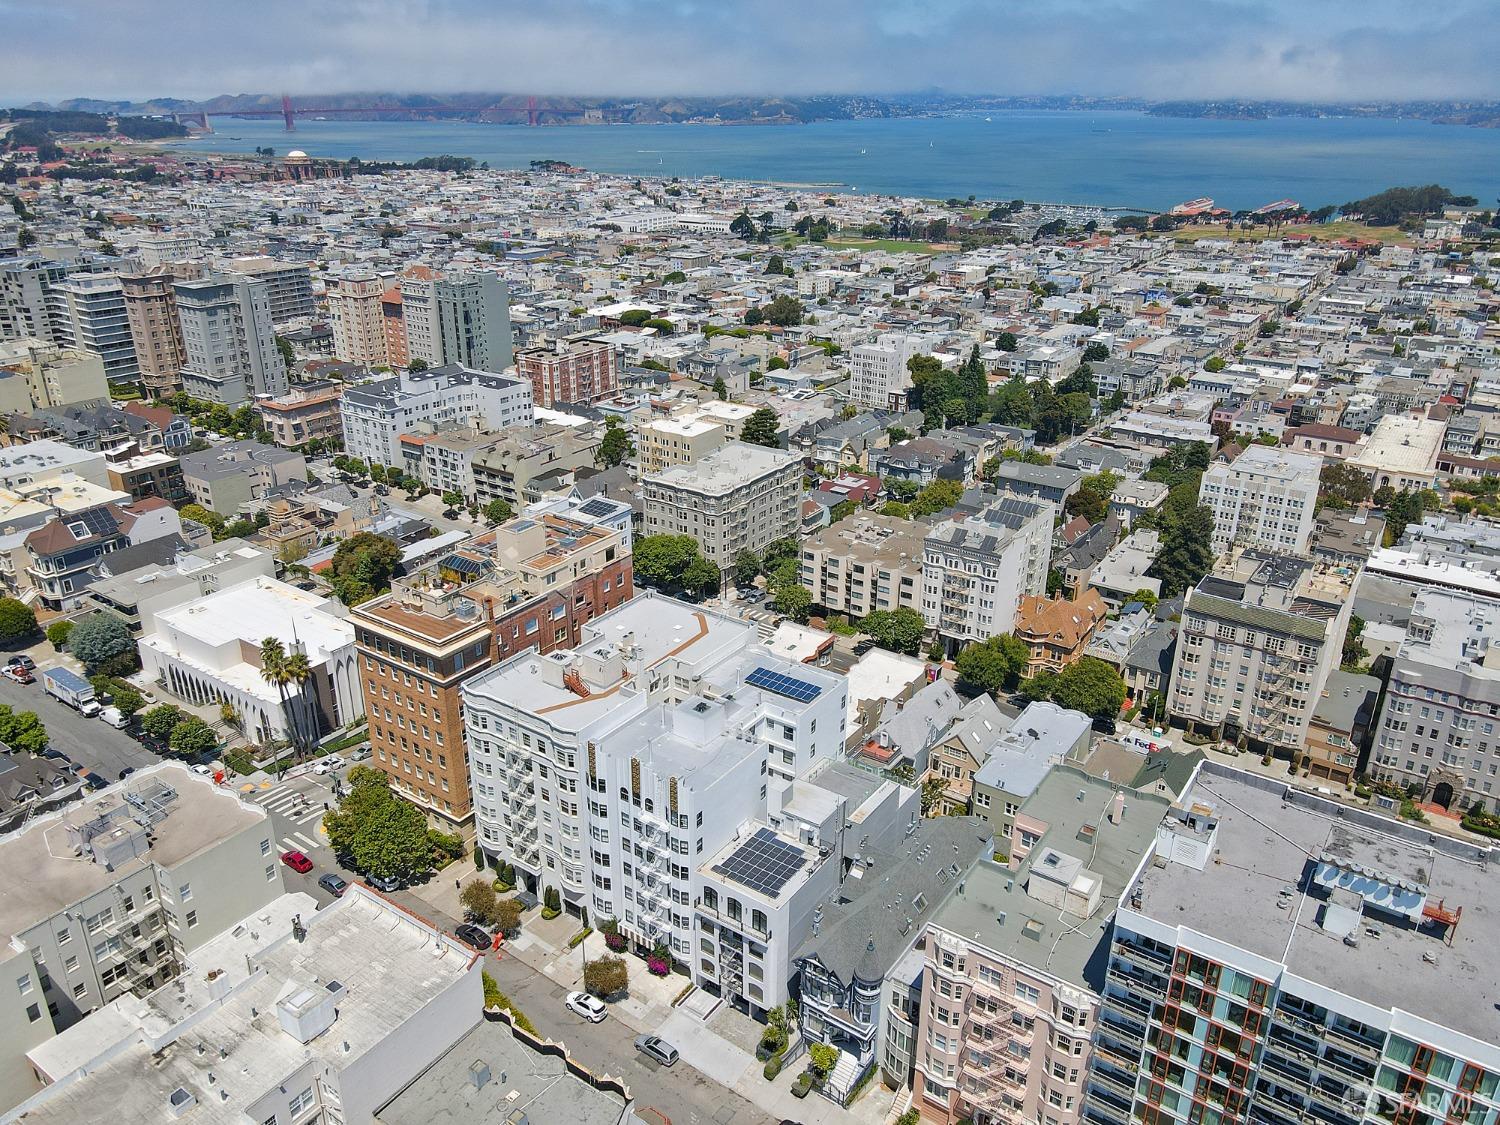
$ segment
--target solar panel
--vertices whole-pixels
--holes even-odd
[[[821,687],[803,680],[763,667],[758,667],[745,678],[747,683],[798,702],[807,703],[817,698],[821,693]]]
[[[579,515],[589,518],[597,518],[614,513],[617,507],[617,503],[606,499],[592,498],[579,508]]]
[[[800,848],[781,839],[768,828],[760,828],[739,848],[722,863],[714,865],[713,870],[753,890],[774,898],[790,879],[804,864],[804,854]]]

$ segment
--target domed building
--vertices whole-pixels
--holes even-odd
[[[311,157],[305,152],[299,149],[293,149],[287,153],[282,162],[285,178],[296,181],[309,180],[318,178],[319,172]]]

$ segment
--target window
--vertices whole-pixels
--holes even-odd
[[[308,1087],[292,1098],[289,1107],[290,1116],[294,1119],[307,1111],[313,1104],[314,1096],[312,1087]]]
[[[1015,982],[1014,991],[1015,998],[1031,1005],[1036,1005],[1039,1000],[1039,990],[1018,980]]]
[[[270,839],[263,839],[260,843],[260,850],[262,855],[269,855],[271,850],[271,843]]]
[[[32,991],[34,986],[33,981],[29,973],[21,976],[17,980],[17,984],[20,994],[24,996],[28,994]]]
[[[27,1006],[27,1014],[29,1022],[37,1022],[41,1017],[41,1011],[39,1005],[32,1004]]]
[[[195,910],[187,911],[186,918],[186,923],[188,928],[194,928],[198,923],[198,917]]]
[[[276,873],[275,864],[265,866],[265,875],[268,882],[274,881]]]
[[[192,894],[191,885],[184,883],[179,888],[179,900],[183,902],[191,900]]]

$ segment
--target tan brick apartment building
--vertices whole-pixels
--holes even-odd
[[[341,387],[331,382],[299,384],[281,396],[257,399],[255,406],[274,443],[282,447],[293,448],[315,439],[342,438],[341,401]]]
[[[186,361],[183,333],[176,306],[174,282],[200,277],[201,269],[196,264],[176,263],[136,275],[121,275],[120,280],[127,321],[143,384],[149,390],[162,396],[181,389],[181,371]]]
[[[542,653],[577,645],[583,624],[629,600],[633,593],[632,556],[621,532],[564,515],[548,514],[535,519],[519,518],[455,551],[427,569],[395,582],[392,592],[352,610],[374,765],[390,776],[393,789],[425,812],[431,825],[471,840],[474,830],[459,686],[484,669],[532,647]]]

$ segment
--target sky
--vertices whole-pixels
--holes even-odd
[[[1249,98],[1335,101],[1500,98],[1500,0],[979,0],[442,0],[0,0],[0,105],[78,97],[140,99],[159,96],[205,98],[224,93],[454,92],[467,90],[552,95],[878,94],[933,89],[972,93],[1125,95],[1159,99]]]

